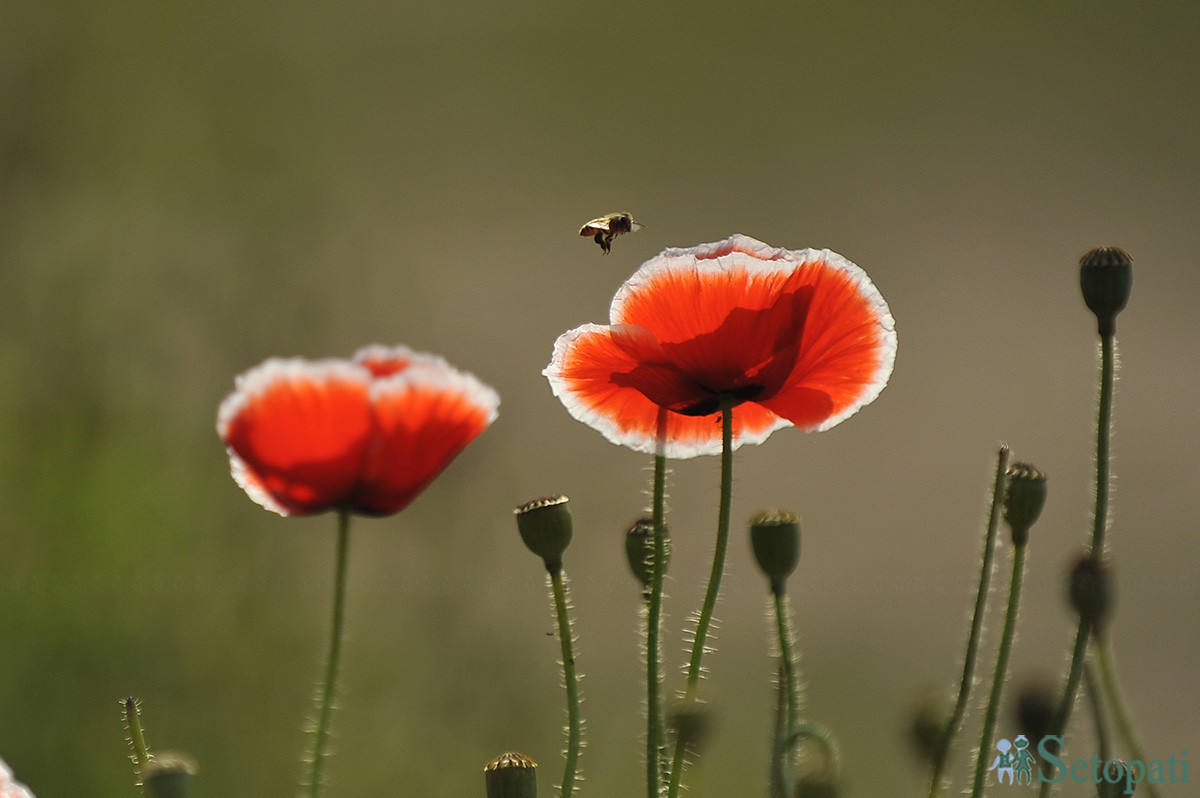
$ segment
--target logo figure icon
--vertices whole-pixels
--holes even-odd
[[[1000,739],[996,744],[999,753],[989,768],[989,772],[996,769],[998,783],[1003,784],[1007,774],[1009,784],[1014,784],[1014,766],[1016,758],[1010,751],[1014,745],[1008,739]]]
[[[1013,768],[1016,775],[1016,783],[1023,784],[1033,784],[1033,767],[1036,762],[1035,758],[1027,749],[1029,745],[1028,738],[1020,734],[1012,743],[1017,752],[1011,755]]]

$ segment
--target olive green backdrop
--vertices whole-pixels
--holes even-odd
[[[956,678],[995,447],[1001,440],[1049,473],[1050,501],[1033,538],[1014,674],[1059,673],[1072,623],[1062,599],[1062,570],[1088,536],[1095,395],[1094,327],[1078,296],[1075,262],[1088,247],[1117,243],[1135,255],[1135,294],[1120,321],[1112,547],[1121,586],[1113,633],[1124,685],[1151,759],[1198,750],[1200,587],[1194,543],[1200,516],[1200,371],[1197,367],[1200,229],[1199,7],[1094,3],[921,4],[448,2],[0,2],[0,752],[40,797],[135,795],[118,717],[119,698],[141,696],[152,746],[189,750],[202,766],[196,796],[293,794],[328,622],[335,519],[280,519],[253,505],[231,482],[213,420],[234,375],[271,355],[347,356],[368,342],[399,343],[438,353],[499,389],[501,416],[409,510],[391,519],[358,521],[353,533],[347,645],[329,796],[481,796],[483,762],[512,748],[541,760],[543,794],[554,795],[564,717],[541,565],[518,544],[511,507],[546,492],[571,495],[577,530],[566,564],[573,581],[587,726],[583,795],[639,795],[642,769],[636,589],[621,560],[621,530],[645,505],[649,462],[568,418],[540,375],[557,334],[587,321],[604,322],[612,292],[657,251],[747,233],[778,247],[830,247],[865,267],[892,307],[900,338],[894,378],[879,399],[842,426],[815,436],[784,430],[736,455],[733,542],[708,690],[717,732],[691,795],[763,795],[771,697],[764,582],[753,569],[740,521],[769,505],[792,507],[805,516],[803,561],[793,585],[810,714],[840,735],[850,796],[917,795],[923,782],[901,731],[919,694]],[[678,629],[699,601],[715,528],[718,464],[714,458],[675,463],[670,494],[675,543],[666,650],[674,688],[684,642]],[[647,229],[618,239],[609,258],[575,232],[591,216],[627,208]],[[1095,742],[1080,724],[1067,752],[1090,758]]]

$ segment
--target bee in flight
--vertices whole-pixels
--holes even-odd
[[[604,254],[610,254],[612,240],[618,235],[639,230],[643,228],[642,224],[634,220],[631,214],[627,212],[612,213],[590,220],[580,229],[580,235],[586,237],[593,237],[596,243],[599,244]]]

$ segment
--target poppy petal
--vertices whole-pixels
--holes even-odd
[[[373,427],[368,400],[370,376],[366,369],[341,361],[269,360],[236,378],[235,391],[222,402],[218,415],[217,431],[229,451],[234,479],[259,504],[282,515],[317,514],[342,504],[356,481]]]
[[[429,355],[419,355],[408,348],[403,346],[387,347],[382,345],[374,344],[361,349],[353,356],[353,362],[368,369],[374,378],[386,378],[404,371],[416,359],[442,359]]]
[[[403,348],[388,350],[372,348],[377,364],[398,357],[406,362],[405,367],[393,376],[375,382],[370,390],[375,429],[373,444],[363,465],[360,481],[352,499],[354,510],[367,515],[390,515],[406,507],[449,463],[463,448],[488,427],[497,416],[499,398],[495,391],[471,375],[455,369],[439,357],[415,353]]]
[[[840,268],[823,270],[813,282],[813,300],[807,310],[804,335],[796,363],[781,392],[762,400],[763,404],[805,431],[824,431],[836,425],[876,398],[884,388],[893,369],[897,342],[894,321],[885,301],[860,268],[832,253],[827,253],[827,259],[839,258]]]

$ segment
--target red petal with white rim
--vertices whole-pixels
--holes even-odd
[[[238,378],[235,391],[222,403],[218,418],[218,432],[229,450],[234,477],[253,500],[282,515],[319,513],[341,503],[357,481],[373,426],[369,404],[370,373],[365,369],[340,361],[313,362],[271,359]]]
[[[415,356],[411,367],[396,376],[376,382],[372,390],[372,405],[376,426],[376,438],[364,466],[359,486],[353,498],[354,507],[363,514],[386,515],[402,510],[476,437],[496,419],[499,398],[495,392],[472,376],[455,370],[439,358]]]

